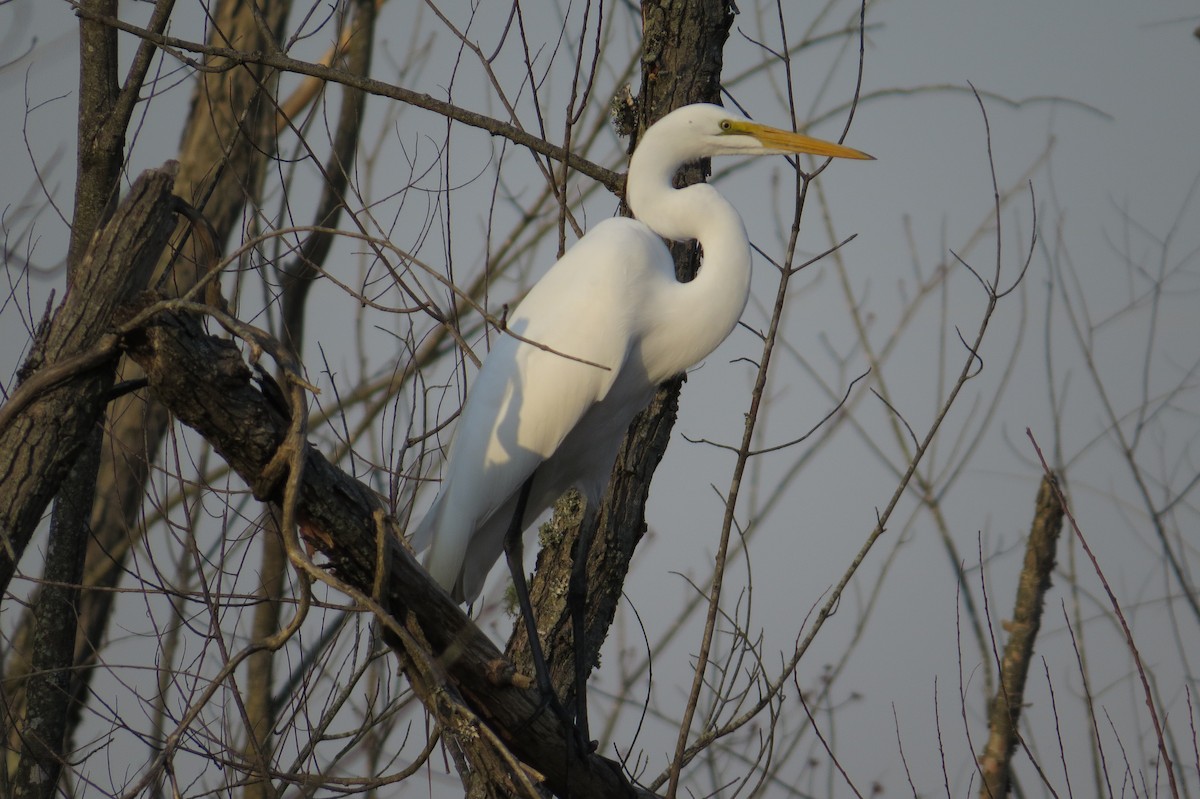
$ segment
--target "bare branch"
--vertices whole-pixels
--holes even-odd
[[[397,100],[505,138],[536,153],[566,164],[580,173],[597,180],[618,196],[623,193],[624,180],[622,176],[528,133],[514,125],[462,108],[430,96],[321,64],[297,60],[277,52],[247,51],[207,45],[157,33],[113,17],[93,13],[77,5],[77,14],[146,39],[184,63],[199,71],[210,71],[210,67],[185,55],[191,53],[223,59],[225,63],[217,69],[226,70],[240,64],[256,64],[282,71],[311,76],[327,82],[337,83],[375,95]]]

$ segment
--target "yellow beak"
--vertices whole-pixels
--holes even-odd
[[[739,122],[733,122],[733,131],[754,137],[766,147],[787,152],[811,154],[817,156],[864,160],[875,160],[873,156],[852,148],[800,134],[750,122]]]

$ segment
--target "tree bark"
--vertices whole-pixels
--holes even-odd
[[[115,351],[107,354],[98,349],[112,326],[113,313],[145,285],[174,225],[174,205],[170,197],[173,168],[148,172],[134,184],[119,213],[97,234],[66,290],[66,296],[48,324],[22,370],[22,384],[5,408],[7,423],[0,427],[0,546],[0,591],[6,591],[18,561],[45,509],[101,417],[107,391],[114,382]],[[82,362],[80,356],[97,356]]]
[[[62,767],[68,756],[65,749],[71,700],[70,679],[78,614],[79,587],[87,543],[87,515],[91,508],[100,444],[99,427],[95,429],[69,473],[56,500],[49,533],[43,577],[45,581],[34,609],[32,668],[25,690],[25,718],[18,731],[22,749],[11,787],[11,799],[50,799],[57,793]]]
[[[208,59],[214,70],[200,75],[180,147],[176,194],[203,211],[220,243],[230,238],[246,203],[257,191],[266,154],[274,150],[274,105],[267,93],[272,84],[270,68],[250,66],[225,69],[221,59]],[[94,539],[87,560],[88,587],[99,588],[84,595],[85,632],[78,645],[81,662],[93,657],[104,633],[113,594],[109,590],[122,572],[125,554],[140,535],[139,518],[150,468],[169,425],[169,415],[163,406],[141,392],[115,400],[109,414],[96,500],[91,517]],[[290,8],[290,0],[273,0],[256,4],[267,26],[261,26],[255,16],[255,5],[238,0],[222,0],[214,10],[210,43],[241,46],[251,50],[269,50],[272,33],[278,34]],[[168,272],[166,260],[155,271],[169,294],[179,295],[189,290],[200,276],[188,226],[180,224],[175,237],[189,246]],[[122,363],[122,379],[131,380],[142,376],[134,364]]]
[[[15,656],[7,662],[5,710],[15,736],[9,751],[30,753],[23,745],[32,733],[22,733],[22,727],[37,728],[38,767],[32,783],[31,756],[25,757],[15,790],[38,793],[54,789],[65,739],[62,733],[74,706],[60,686],[47,690],[45,675],[71,675],[78,614],[78,589],[83,573],[82,554],[89,542],[88,516],[94,496],[101,444],[100,436],[79,428],[61,433],[84,436],[82,445],[73,437],[62,450],[68,461],[65,473],[58,466],[43,474],[47,481],[33,499],[32,509],[42,502],[42,494],[58,494],[42,576],[46,587],[36,592],[30,603],[31,610],[13,632]],[[118,86],[118,43],[116,30],[95,18],[117,14],[117,0],[84,0],[79,7],[79,80],[75,196],[67,261],[67,291],[80,284],[78,273],[98,228],[107,220],[115,206],[124,161],[125,133],[155,49],[145,41],[135,50],[124,87]],[[0,596],[11,578],[27,541],[23,523],[15,532],[0,524],[0,542],[5,546],[0,559]],[[40,692],[35,713],[26,719],[24,679],[29,670],[31,650],[40,662],[31,686]],[[147,27],[158,32],[164,27],[173,0],[159,0]],[[22,369],[27,375],[38,369],[44,356],[35,342],[34,354]],[[111,366],[105,365],[106,381],[111,384]],[[2,562],[5,554],[12,562]]]
[[[94,439],[109,389],[113,384],[118,354],[111,331],[115,312],[145,286],[174,226],[173,165],[141,175],[112,219],[97,232],[72,277],[64,299],[47,326],[27,364],[22,384],[1,411],[6,421],[0,427],[0,533],[12,551],[0,553],[0,586],[5,592],[20,557],[47,504],[73,468],[77,468],[76,490],[65,495],[52,529],[45,577],[52,582],[33,605],[37,609],[23,650],[16,652],[23,676],[29,673],[36,706],[17,714],[11,696],[24,693],[25,685],[6,682],[3,724],[14,726],[4,736],[13,751],[22,751],[24,764],[12,787],[15,794],[40,797],[57,784],[43,781],[60,762],[69,702],[65,686],[70,674],[73,650],[76,623],[75,594],[86,533],[85,512],[91,503],[91,493],[79,487],[95,474],[95,462],[81,464],[80,454]]]
[[[73,709],[81,708],[112,612],[115,586],[125,569],[127,555],[143,534],[142,513],[150,471],[171,422],[167,408],[141,390],[117,398],[109,404],[90,518],[91,535],[85,561],[71,688]],[[204,210],[219,243],[227,240],[239,224],[247,199],[257,193],[264,160],[275,148],[275,105],[270,96],[273,70],[259,65],[217,69],[200,74],[182,137],[175,193]],[[254,5],[240,0],[220,0],[212,13],[210,43],[259,51],[273,48],[290,10],[290,0],[261,0]],[[194,239],[186,223],[180,223],[174,235],[183,253],[172,252],[156,266],[157,282],[167,282],[169,293],[179,295],[192,288],[201,275]],[[119,175],[130,102],[122,98],[120,113],[107,116],[102,140],[120,143],[115,152]],[[29,651],[33,620],[28,616],[15,634],[13,649]],[[159,0],[150,30],[162,30],[170,15],[170,1]],[[24,677],[29,660],[8,662],[5,679],[16,684]],[[118,380],[135,380],[143,377],[137,365],[122,360]],[[106,36],[116,35],[113,27],[100,22],[88,22]],[[24,714],[19,693],[11,698],[13,716]],[[139,83],[130,81],[123,92],[137,97]],[[80,102],[80,131],[89,118]],[[217,59],[208,60],[211,67],[230,66]],[[73,728],[79,718],[73,715],[67,728]],[[83,230],[77,217],[73,230]],[[107,16],[115,16],[115,3]]]
[[[116,31],[105,24],[81,17],[79,47],[80,64],[75,201],[68,258],[69,270],[79,263],[95,231],[107,216],[116,202],[118,181],[123,163],[124,125],[114,126],[113,114],[120,92],[117,82],[118,49]],[[117,0],[84,0],[83,5],[96,14],[115,15],[118,7]]]

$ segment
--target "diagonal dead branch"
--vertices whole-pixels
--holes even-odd
[[[377,495],[330,463],[311,445],[303,444],[303,477],[294,493],[296,520],[306,542],[329,558],[325,568],[309,574],[353,595],[366,608],[377,608],[385,624],[398,624],[427,642],[437,664],[471,710],[517,758],[544,775],[546,786],[559,795],[608,797],[641,795],[622,775],[617,764],[597,756],[577,757],[555,715],[539,712],[540,698],[535,690],[518,687],[495,664],[504,662],[499,651],[422,569],[401,542],[401,533],[391,516],[379,522],[383,504]],[[127,336],[128,353],[145,371],[151,388],[181,421],[197,430],[264,501],[284,502],[284,480],[261,480],[276,459],[291,423],[253,383],[251,371],[232,342],[206,335],[193,313],[169,309]],[[446,700],[443,684],[415,678],[412,683],[427,705]],[[379,603],[370,598],[378,591]],[[379,564],[387,571],[381,578]]]

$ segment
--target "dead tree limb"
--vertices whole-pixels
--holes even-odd
[[[980,799],[999,799],[1008,795],[1011,785],[1011,757],[1019,740],[1019,723],[1027,674],[1041,620],[1045,594],[1049,588],[1055,561],[1056,544],[1061,531],[1064,512],[1051,476],[1042,479],[1037,497],[1035,514],[1028,540],[1012,618],[1003,625],[1009,634],[1000,665],[999,686],[989,709],[989,738],[979,761],[982,778]]]

